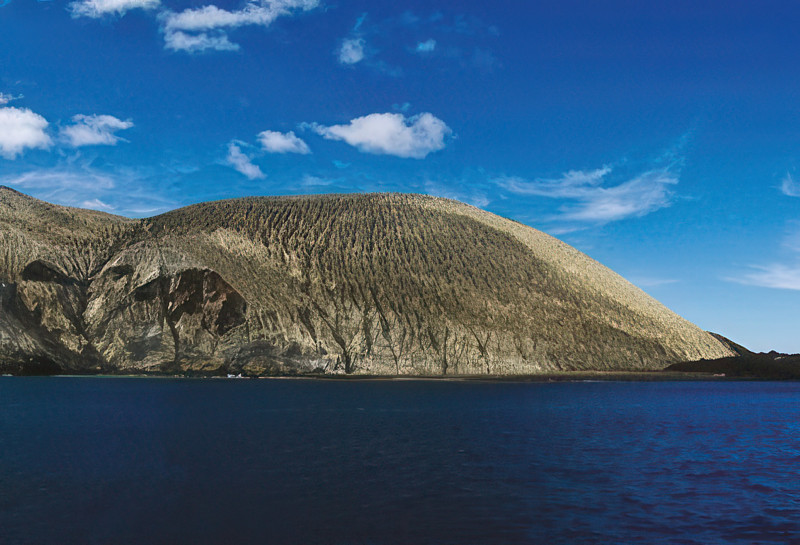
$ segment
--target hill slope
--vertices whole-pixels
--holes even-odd
[[[49,205],[4,187],[0,192],[0,372],[239,373],[254,375],[313,372],[395,374],[522,374],[559,370],[614,369],[660,369],[673,362],[734,355],[726,345],[676,315],[619,276],[568,245],[533,229],[455,201],[418,195],[384,194],[249,198],[194,205],[144,220],[132,220],[101,213]]]

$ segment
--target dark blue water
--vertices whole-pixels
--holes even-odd
[[[729,382],[593,383],[500,383],[117,379],[79,378],[0,378],[0,544],[248,544],[729,543],[800,543],[800,383]]]

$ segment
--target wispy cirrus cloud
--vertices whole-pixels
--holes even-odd
[[[726,277],[725,280],[747,285],[777,289],[800,290],[800,221],[789,221],[780,245],[784,254],[783,260],[764,264],[753,264],[749,266],[750,272],[744,273],[734,277]]]
[[[792,265],[788,265],[780,263],[773,263],[766,265],[752,265],[751,267],[755,272],[747,273],[737,278],[728,278],[728,280],[747,285],[777,289],[800,290],[800,264]]]
[[[100,18],[106,16],[121,16],[133,9],[143,9],[148,10],[160,7],[160,0],[78,0],[69,4],[68,8],[73,17],[79,17]]]
[[[517,195],[546,197],[568,201],[559,207],[559,214],[552,219],[556,221],[592,224],[603,224],[633,217],[640,217],[671,205],[673,197],[672,187],[679,183],[678,175],[667,168],[649,170],[613,185],[605,183],[613,168],[606,166],[598,169],[582,171],[578,170],[568,171],[558,178],[528,180],[516,177],[507,177],[496,180],[497,185],[509,192]]]
[[[112,212],[117,208],[97,198],[92,199],[86,200],[79,204],[81,208],[83,208],[102,211],[107,212]]]
[[[790,252],[795,253],[800,257],[800,221],[795,220],[788,223],[787,229],[782,241],[782,247]]]
[[[289,15],[297,11],[308,11],[319,6],[319,0],[256,0],[247,3],[244,8],[237,10],[227,10],[212,4],[197,8],[191,8],[178,12],[166,11],[159,14],[165,39],[165,47],[176,51],[199,52],[208,50],[229,51],[238,49],[239,45],[229,40],[227,32],[243,26],[259,26],[268,27],[279,17]]]
[[[800,197],[800,182],[796,181],[791,174],[787,172],[786,176],[782,180],[780,189],[783,194],[787,196],[794,197]]]
[[[117,131],[129,129],[135,125],[129,120],[122,120],[110,115],[76,115],[72,117],[73,124],[62,128],[60,133],[62,138],[71,146],[76,147],[95,145],[114,145],[125,140],[115,134]]]
[[[321,177],[307,174],[303,176],[300,183],[303,187],[308,189],[315,188],[321,188],[330,186],[336,182],[336,179],[326,178]]]
[[[86,168],[56,167],[58,168],[31,170],[20,174],[2,177],[3,185],[30,190],[36,190],[45,194],[44,198],[49,198],[66,190],[81,191],[94,189],[100,191],[116,188],[112,177]]]
[[[86,164],[63,164],[50,168],[33,169],[18,173],[0,176],[0,185],[9,186],[49,202],[69,206],[88,208],[125,215],[138,216],[154,214],[175,208],[177,203],[167,198],[155,187],[151,185],[138,173],[130,171],[106,172],[100,171]]]
[[[611,172],[611,168],[605,166],[594,170],[572,170],[568,171],[558,178],[528,180],[517,177],[510,177],[498,179],[498,184],[513,193],[520,195],[528,195],[558,198],[581,198],[594,188],[598,188],[606,175]]]
[[[478,208],[483,208],[489,205],[491,201],[484,191],[472,188],[467,184],[462,187],[457,189],[449,185],[429,180],[424,183],[424,191],[427,195],[442,197],[459,201],[469,204]]]
[[[270,153],[275,153],[284,154],[289,153],[304,154],[308,154],[312,153],[305,141],[295,135],[292,130],[287,133],[283,133],[276,131],[267,130],[258,134],[258,140],[264,150]]]
[[[430,113],[424,113],[408,118],[398,113],[375,113],[351,120],[348,124],[327,126],[312,123],[311,128],[325,139],[343,141],[365,153],[392,155],[397,157],[423,159],[429,154],[445,148],[445,139],[453,132],[444,122]]]
[[[228,153],[225,161],[236,170],[251,180],[265,178],[266,176],[261,170],[259,166],[252,163],[252,158],[242,152],[240,145],[247,145],[237,141],[233,141],[228,144]]]
[[[673,193],[670,187],[679,183],[678,176],[666,170],[656,170],[646,172],[616,186],[599,188],[595,191],[591,191],[579,198],[577,204],[565,206],[562,210],[564,219],[578,221],[583,221],[603,223],[620,220],[632,217],[641,217],[657,210],[671,206]]]
[[[14,159],[28,149],[47,149],[52,145],[52,141],[46,130],[49,124],[44,117],[26,108],[6,107],[0,107],[0,155],[6,159]]]

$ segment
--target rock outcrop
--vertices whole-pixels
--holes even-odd
[[[71,373],[240,374],[257,375],[320,373],[403,374],[527,374],[559,370],[658,370],[674,362],[732,356],[730,347],[676,315],[613,272],[568,245],[533,229],[455,201],[418,195],[384,194],[252,198],[197,204],[149,219],[137,220],[47,204],[7,188],[0,188],[0,372],[25,374]]]
[[[793,354],[779,353],[775,351],[755,353],[720,336],[715,335],[725,341],[735,346],[736,356],[716,359],[707,359],[689,362],[681,362],[670,365],[666,370],[683,373],[703,373],[721,377],[742,379],[783,380],[800,380],[800,354]]]

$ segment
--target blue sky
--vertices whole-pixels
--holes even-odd
[[[82,0],[72,1],[0,0],[0,183],[43,199],[131,216],[148,216],[197,201],[241,196],[332,192],[411,191],[456,198],[554,234],[625,276],[689,320],[756,350],[800,351],[800,12],[797,2],[483,1],[424,1],[380,2],[337,0]]]

